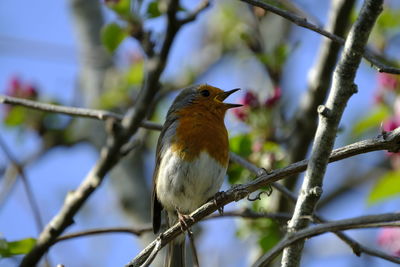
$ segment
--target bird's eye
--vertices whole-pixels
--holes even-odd
[[[207,90],[203,90],[200,92],[202,96],[206,97],[210,96],[210,92]]]

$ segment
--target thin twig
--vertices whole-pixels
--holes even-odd
[[[308,168],[304,177],[299,197],[295,207],[292,219],[288,222],[288,235],[305,228],[310,221],[304,218],[313,216],[316,205],[322,193],[322,189],[323,181],[331,152],[333,148],[339,124],[347,103],[353,94],[357,93],[357,87],[354,83],[355,77],[361,61],[369,35],[378,17],[382,10],[383,0],[366,0],[363,5],[356,21],[353,25],[349,33],[340,59],[334,71],[332,83],[329,95],[326,104],[318,107],[319,119],[318,127],[315,135]],[[302,240],[284,249],[281,262],[282,267],[299,267],[305,240]]]
[[[32,188],[26,175],[23,167],[14,156],[5,143],[1,137],[0,138],[0,146],[6,156],[12,164],[16,169],[18,173],[21,178],[27,197],[29,201],[28,201],[31,207],[38,232],[42,230],[44,226],[42,218],[40,212],[39,206],[37,202],[36,198],[32,190]]]
[[[309,29],[322,35],[343,46],[345,42],[345,39],[331,33],[318,26],[307,21],[307,18],[299,16],[295,14],[266,3],[256,0],[239,0],[245,2],[254,6],[256,6],[276,14],[292,22],[301,27]],[[367,50],[362,56],[368,61],[380,72],[395,74],[400,74],[400,69],[395,67],[385,65],[377,60],[374,55],[372,51]]]
[[[200,13],[210,6],[210,4],[208,0],[203,0],[196,8],[195,10],[184,18],[177,21],[182,25],[183,25],[190,22],[194,21]]]
[[[213,201],[209,201],[195,211],[190,215],[195,221],[189,220],[187,223],[189,227],[196,223],[217,210],[221,207],[226,205],[229,203],[245,198],[248,194],[279,180],[286,178],[294,174],[305,171],[308,164],[308,159],[292,164],[284,168],[271,171],[257,176],[254,180],[242,185],[236,185],[224,193],[219,199],[218,204]],[[385,150],[398,151],[400,147],[400,128],[396,129],[396,130],[389,132],[384,136],[380,136],[376,138],[362,141],[334,150],[329,158],[329,162],[333,162],[361,154],[379,150]],[[155,241],[153,241],[129,263],[125,266],[140,266],[148,256],[155,244]],[[182,233],[182,230],[179,223],[177,223],[163,233],[163,246]]]
[[[103,181],[107,173],[117,164],[121,157],[120,152],[122,146],[129,141],[137,131],[148,112],[148,109],[160,87],[160,77],[166,65],[168,56],[174,39],[181,26],[177,21],[176,14],[179,9],[179,0],[171,0],[167,7],[167,26],[165,38],[161,46],[160,52],[147,60],[145,65],[146,71],[146,76],[144,84],[139,93],[136,104],[133,108],[129,109],[122,119],[121,125],[121,129],[108,137],[106,145],[101,150],[99,159],[87,175],[79,187],[68,195],[61,209],[52,219],[47,225],[40,235],[35,246],[23,259],[20,266],[25,267],[35,266],[50,247],[66,228],[70,226],[73,222],[73,218],[76,214],[86,202],[89,197],[100,185]]]
[[[152,227],[147,227],[140,229],[136,229],[129,227],[115,227],[111,228],[103,228],[87,230],[79,232],[76,232],[64,235],[57,238],[55,242],[57,243],[63,241],[72,239],[80,237],[84,237],[89,236],[103,234],[125,233],[131,234],[137,236],[139,236],[146,232],[152,231]]]
[[[332,221],[314,226],[303,229],[297,232],[291,234],[282,239],[278,244],[259,259],[257,261],[253,266],[267,266],[284,248],[289,246],[295,243],[295,242],[328,232],[335,232],[339,231],[352,229],[373,228],[392,225],[394,224],[391,222],[397,222],[398,226],[400,223],[400,213],[389,213],[385,214],[362,216],[344,220]],[[400,263],[400,257],[391,257],[385,254],[385,259],[396,263]]]
[[[160,236],[155,240],[157,241],[149,256],[146,260],[142,265],[144,267],[150,266],[150,265],[153,261],[163,246],[162,245],[162,237]]]
[[[334,151],[339,157],[337,160],[343,159],[341,155],[348,153],[352,156],[358,154],[357,148],[364,147],[366,153],[367,152],[386,148],[378,148],[383,144],[375,144],[376,140],[365,140]],[[206,218],[217,218],[233,216],[240,216],[244,218],[269,218],[279,220],[289,220],[289,214],[256,213],[249,214],[249,211],[241,212],[243,211],[234,211],[232,212],[226,212],[222,215],[212,215]],[[266,171],[254,165],[237,155],[233,153],[230,154],[231,159],[254,173],[263,173]],[[283,193],[286,197],[292,201],[296,200],[294,194],[278,183],[271,184],[279,191]],[[380,256],[386,259],[387,254],[379,252],[375,250],[364,247],[357,243],[357,244],[363,252],[371,255]],[[84,114],[94,114],[91,118],[98,119],[105,118],[99,114],[105,114],[107,111],[99,110],[90,110],[90,112],[84,112]],[[43,110],[42,107],[48,104],[32,101],[28,102],[35,102],[34,105],[30,104],[25,107]],[[151,123],[152,125],[151,129],[158,130],[162,129],[162,125],[154,123]],[[79,113],[68,113],[67,114],[73,116],[86,116]],[[351,245],[348,243],[357,255],[357,245]],[[19,101],[13,101],[9,104],[15,104],[22,103]],[[121,116],[120,114],[116,114],[115,119]],[[53,111],[58,112],[58,108]],[[396,150],[395,145],[392,150]],[[96,114],[96,112],[100,113]],[[347,242],[349,242],[348,238]]]
[[[388,259],[393,258],[389,254],[364,246],[353,239],[347,235],[341,232],[334,232],[334,234],[349,246],[350,246],[353,251],[355,255],[359,256],[363,253],[374,256],[384,259]],[[231,160],[235,162],[243,167],[256,174],[263,172],[263,169],[258,167],[245,159],[236,154],[231,151]],[[297,203],[297,198],[295,194],[289,190],[284,186],[278,183],[272,183],[271,185],[276,189],[282,193],[286,198],[290,200],[291,203]],[[313,220],[318,223],[323,223],[328,222],[321,217],[315,212]],[[268,212],[266,215],[272,216]],[[286,218],[286,220],[290,220],[290,218]],[[287,213],[286,216],[290,216]]]
[[[114,119],[119,122],[122,121],[123,115],[105,110],[101,110],[82,108],[60,105],[39,102],[22,98],[0,95],[0,103],[6,104],[17,105],[29,108],[43,111],[47,112],[58,113],[73,116],[83,117],[88,118],[102,120]],[[151,130],[161,130],[161,126],[156,123],[148,121],[144,121],[139,125],[143,128]]]
[[[15,168],[17,172],[21,178],[24,189],[28,199],[29,204],[31,208],[36,226],[39,233],[41,232],[44,226],[43,220],[41,216],[39,206],[29,181],[22,164],[20,164],[16,158],[9,149],[1,137],[0,138],[0,146],[6,156]],[[48,257],[46,255],[45,262],[46,266],[51,266],[50,262]]]
[[[314,137],[317,126],[318,116],[317,110],[318,106],[324,102],[329,91],[332,78],[332,74],[338,59],[339,52],[341,48],[341,45],[326,38],[322,40],[313,68],[308,73],[308,81],[307,90],[302,96],[300,100],[299,105],[290,123],[291,127],[288,142],[289,149],[287,154],[288,162],[291,163],[304,159],[308,153],[310,145]],[[355,2],[355,0],[332,0],[327,22],[326,29],[336,35],[341,37],[345,36],[350,24],[350,19]],[[298,179],[297,178],[290,181],[286,181],[285,184],[290,190],[293,190]],[[281,206],[283,209],[287,208],[283,202]]]
[[[52,104],[45,103],[41,103],[36,101],[20,98],[9,96],[0,95],[0,103],[18,105],[44,111],[55,113],[59,113],[68,115],[84,117],[97,119],[102,120],[106,120],[109,118],[114,118],[118,120],[122,120],[122,116],[116,113],[111,112],[102,110],[89,109],[74,107],[64,106]]]
[[[382,176],[388,169],[377,167],[379,168],[374,168],[364,172],[355,171],[355,170],[349,172],[350,174],[346,177],[344,177],[343,181],[340,185],[336,187],[331,191],[327,192],[324,196],[318,203],[318,209],[322,209],[327,205],[331,204],[331,202],[343,195],[357,189],[360,186],[374,180],[378,177]],[[384,161],[388,161],[386,157],[381,159],[381,163],[375,164],[379,167]]]
[[[396,150],[398,146],[394,141],[392,149],[391,147],[380,142],[376,142],[378,138],[374,140],[366,140],[335,150],[333,154],[337,158],[334,160],[338,160],[358,154],[383,149],[389,149]],[[65,114],[73,116],[78,116],[89,117],[84,114],[92,114],[91,118],[102,120],[105,117],[101,115],[108,112],[101,110],[90,110],[90,112],[83,112],[83,114],[79,113],[69,112],[68,107],[63,110],[68,110]],[[250,163],[235,154],[231,153],[231,159],[257,174],[261,170],[253,164],[253,166],[249,165]],[[13,101],[12,98],[10,104],[28,103],[27,107],[42,110],[46,110],[47,107],[42,108],[43,106],[50,105],[48,104],[27,100],[30,102]],[[246,216],[246,214],[238,215],[231,214],[234,216],[239,216],[251,218],[261,217],[282,220],[287,220],[287,216],[284,215],[275,217],[268,214],[263,215],[259,214],[255,216]],[[361,246],[364,252],[371,255],[382,255],[384,259],[387,255],[383,253],[379,253],[375,250],[370,249]],[[147,122],[152,125],[150,127],[146,126],[147,129],[160,130],[162,125],[150,122]],[[282,192],[288,191],[286,188],[275,182],[274,187]],[[110,117],[117,119],[122,115],[116,114],[111,114]],[[58,109],[59,106],[55,105],[57,107],[51,112],[59,112],[64,109]],[[291,199],[294,197],[287,193],[286,192],[284,195]],[[230,212],[226,212],[223,216],[230,216]],[[359,147],[365,149],[364,151],[359,151]],[[293,164],[293,166],[300,163],[304,163],[305,161],[304,161]],[[212,215],[212,217],[222,217],[220,216],[216,216]],[[297,173],[303,170],[301,170],[293,173]],[[0,100],[2,100],[1,95]],[[18,100],[22,99],[16,98]]]
[[[261,212],[256,212],[246,208],[245,209],[233,211],[225,211],[221,214],[217,213],[213,214],[203,219],[205,220],[217,218],[235,217],[239,217],[245,219],[271,219],[279,221],[288,221],[291,217],[291,215],[287,213],[283,213]]]

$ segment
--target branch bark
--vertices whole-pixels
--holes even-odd
[[[394,258],[390,255],[362,245],[344,233],[342,232],[334,232],[335,235],[349,246],[353,251],[356,256],[361,256],[362,253],[388,260]],[[243,158],[231,152],[231,160],[242,166],[252,172],[256,174],[261,173],[266,171],[261,169],[249,162]],[[295,203],[297,202],[297,196],[281,184],[279,183],[273,183],[270,185],[283,194],[290,202]],[[316,223],[325,223],[328,222],[316,213],[315,212],[312,221]],[[289,179],[293,179],[294,175],[293,177],[288,177]]]
[[[194,220],[187,221],[188,228],[220,208],[234,201],[238,201],[246,197],[251,193],[272,183],[292,175],[306,170],[308,162],[306,159],[283,168],[259,175],[253,180],[246,184],[240,185],[236,185],[227,191],[218,199],[218,204],[214,201],[210,201],[206,203],[190,215]],[[363,153],[379,150],[389,150],[393,152],[399,151],[400,147],[400,128],[373,139],[365,140],[334,150],[329,157],[329,162],[337,161]],[[160,235],[161,237],[151,243],[130,262],[126,266],[141,266],[149,256],[157,244],[157,249],[164,246],[182,232],[181,225],[178,223]]]
[[[329,32],[318,26],[307,21],[307,19],[290,12],[281,9],[267,3],[256,0],[239,0],[261,8],[276,14],[292,22],[301,27],[309,29],[322,35],[343,46],[345,43],[344,39],[336,35]],[[388,66],[380,62],[375,57],[374,53],[368,50],[363,53],[364,58],[371,63],[372,66],[380,72],[383,72],[395,74],[400,74],[400,69],[392,66]]]
[[[7,146],[5,142],[3,140],[1,136],[0,139],[0,148],[1,148],[8,159],[14,167],[21,178],[23,185],[25,191],[29,202],[30,207],[32,211],[37,230],[39,233],[42,229],[44,224],[43,225],[43,220],[40,211],[39,205],[32,189],[32,187],[26,174],[23,165],[19,163],[17,159]]]
[[[396,129],[395,131],[384,134],[376,138],[362,141],[337,149],[333,151],[329,160],[331,162],[354,156],[358,154],[381,150],[388,150],[392,152],[397,152],[400,148],[400,129]],[[264,170],[260,171],[261,169],[233,153],[231,153],[231,159],[254,173],[258,174],[256,183],[257,187],[251,191],[247,190],[248,185],[244,185],[245,192],[250,193],[262,187],[271,183],[270,180],[276,181],[301,172],[305,170],[309,161],[305,160],[290,165],[284,169],[276,170],[267,174]],[[87,117],[87,114],[92,114],[91,119],[105,120],[106,116],[101,116],[108,111],[85,109],[83,113],[77,112],[70,112],[69,107],[64,107],[56,106],[56,108],[52,108],[52,112],[62,112],[69,115]],[[5,103],[21,105],[34,109],[48,111],[48,104],[32,101],[5,97],[0,97],[0,101],[6,99]],[[351,246],[355,254],[358,255],[362,252],[372,255],[387,259],[387,254],[365,247],[347,238],[345,242]],[[274,186],[292,201],[296,202],[296,196],[281,185],[275,183]],[[156,123],[148,122],[152,125],[151,129],[155,130],[159,130],[163,127]],[[115,113],[110,113],[110,118],[118,121],[122,116]],[[276,219],[285,219],[281,215],[277,214]],[[241,217],[247,217],[245,214]],[[342,240],[344,238],[339,235]],[[263,215],[255,215],[258,216],[265,216]],[[253,214],[251,218],[255,217]]]
[[[288,235],[308,226],[308,222],[305,218],[312,216],[317,203],[322,193],[322,183],[329,157],[333,147],[339,123],[347,103],[350,98],[357,90],[354,82],[355,76],[363,55],[368,38],[378,16],[382,10],[383,0],[367,0],[364,3],[359,15],[348,36],[339,62],[334,72],[331,90],[325,106],[320,106],[318,109],[320,120],[314,141],[309,164],[292,218],[288,225]],[[299,266],[302,254],[304,243],[304,239],[286,248],[283,253],[281,264],[285,267],[292,267]]]
[[[123,118],[123,115],[109,111],[84,108],[75,107],[45,103],[40,102],[27,99],[8,96],[0,95],[0,103],[7,104],[17,105],[46,112],[58,113],[67,115],[106,121],[112,119],[118,122],[121,122]],[[155,130],[161,130],[162,126],[153,122],[147,121],[142,121],[139,126],[146,129]]]
[[[63,241],[77,238],[104,234],[125,233],[137,236],[141,236],[143,233],[152,232],[152,226],[150,225],[141,228],[123,227],[119,227],[99,228],[70,233],[64,235],[57,238],[56,243]],[[240,210],[228,211],[221,214],[213,214],[205,218],[205,220],[232,217],[239,217],[245,219],[263,219],[267,218],[283,222],[287,221],[291,218],[289,214],[281,213],[264,213],[262,212],[258,213],[251,210],[245,209]]]
[[[331,83],[332,73],[337,61],[340,45],[328,39],[324,39],[321,45],[315,64],[309,73],[308,84],[308,89],[304,94],[301,99],[299,107],[295,113],[293,124],[292,122],[293,127],[291,131],[292,135],[289,141],[289,163],[293,163],[305,158],[315,133],[317,126],[317,109],[318,105],[322,104],[326,97]],[[349,25],[351,11],[354,5],[355,0],[335,0],[331,2],[330,13],[326,29],[339,37],[344,37]],[[287,187],[292,190],[297,179],[291,179]]]
[[[272,249],[258,260],[252,267],[264,266],[268,266],[268,263],[276,257],[284,248],[304,240],[323,233],[339,231],[352,229],[373,228],[387,226],[400,225],[400,213],[388,213],[386,214],[372,215],[357,217],[349,219],[328,222],[315,226],[300,230],[287,236],[282,240]],[[400,263],[400,258],[387,255],[383,258],[396,263]],[[382,253],[376,250],[372,253],[379,255]],[[372,249],[366,248],[367,249],[371,251]],[[391,223],[395,221],[395,224]]]
[[[41,258],[64,230],[73,223],[73,218],[92,193],[99,187],[108,171],[112,169],[117,163],[121,157],[120,152],[121,147],[135,134],[141,123],[147,114],[147,110],[155,95],[159,88],[159,79],[165,67],[168,55],[173,41],[177,32],[182,25],[176,17],[179,6],[179,0],[171,0],[168,6],[167,13],[167,26],[166,35],[161,47],[160,52],[148,60],[146,66],[146,77],[145,82],[139,94],[135,107],[127,111],[122,120],[121,125],[121,129],[108,137],[107,143],[101,150],[100,157],[94,166],[77,189],[67,196],[63,206],[59,212],[53,218],[44,229],[40,235],[35,246],[23,259],[20,266],[25,267],[35,266]]]

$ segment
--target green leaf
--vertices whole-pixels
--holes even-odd
[[[30,238],[25,238],[27,239],[17,240],[19,241],[8,242],[4,239],[0,240],[0,257],[10,257],[16,255],[26,254],[30,251],[31,251],[34,246],[36,243],[36,239]]]
[[[107,49],[111,53],[115,51],[119,45],[128,35],[126,31],[119,25],[116,23],[111,23],[104,26],[101,31],[101,39],[103,44]]]
[[[245,169],[240,166],[233,164],[228,168],[227,174],[228,176],[228,182],[231,184],[235,184],[239,182],[243,175],[244,170]]]
[[[390,9],[384,9],[384,10],[379,17],[377,21],[377,26],[382,30],[386,30],[395,28],[399,26],[400,22],[398,18],[399,18],[400,14],[400,9],[392,9],[388,8]]]
[[[380,126],[380,124],[390,116],[390,111],[388,107],[384,105],[379,105],[371,110],[367,115],[355,124],[352,130],[353,135],[358,136],[366,132],[367,131]]]
[[[264,235],[261,235],[260,240],[259,238],[258,242],[263,252],[265,253],[275,246],[278,242],[280,240],[279,229],[273,229],[275,230],[268,231],[268,233]]]
[[[397,171],[390,171],[388,172],[380,178],[376,185],[372,188],[372,190],[369,195],[367,201],[368,204],[374,204],[395,196],[398,195],[400,196],[400,170],[395,170]]]
[[[158,17],[162,14],[159,8],[159,2],[157,1],[153,1],[148,5],[147,12],[149,18],[154,18]]]
[[[132,65],[131,66],[128,71],[127,74],[126,79],[128,84],[131,85],[140,85],[142,82],[144,75],[144,67],[143,60]]]
[[[248,135],[239,135],[230,139],[230,147],[232,151],[240,155],[245,157],[249,156],[252,152],[251,146],[252,146],[250,138]]]
[[[257,56],[260,61],[264,64],[267,65],[272,68],[276,69],[280,69],[282,66],[286,61],[291,51],[290,52],[290,47],[286,44],[280,44],[275,47],[273,52],[272,53],[264,54],[258,54]]]
[[[120,0],[116,2],[111,2],[107,5],[119,15],[124,18],[129,18],[131,15],[131,0]]]
[[[28,112],[26,108],[18,106],[13,106],[9,111],[6,117],[5,118],[4,123],[8,126],[9,126],[13,127],[18,126],[25,122]]]

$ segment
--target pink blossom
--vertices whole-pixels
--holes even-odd
[[[233,113],[237,119],[238,118],[241,121],[245,121],[247,119],[248,115],[248,114],[247,110],[243,107],[241,108],[239,108],[233,109]]]
[[[274,89],[273,94],[271,97],[267,98],[265,102],[265,106],[270,107],[274,106],[280,99],[282,95],[282,91],[280,87],[278,86],[277,85]]]
[[[21,79],[17,76],[12,76],[10,80],[6,91],[7,95],[14,96],[18,96],[22,87]]]
[[[263,145],[263,143],[259,141],[255,141],[252,145],[252,151],[254,152],[258,152],[262,151]]]
[[[259,103],[257,96],[251,91],[246,91],[245,95],[244,96],[241,100],[241,104],[245,105],[244,106],[256,107],[260,104]]]
[[[24,97],[30,98],[32,99],[36,99],[36,98],[38,94],[38,90],[37,92],[36,86],[35,86],[32,84],[27,84],[26,86],[25,84],[23,95],[24,93]]]
[[[380,90],[379,90],[378,94],[375,94],[373,98],[374,105],[375,104],[379,104],[383,103],[384,99],[383,95]]]
[[[400,227],[383,227],[378,235],[378,244],[382,247],[388,250],[395,256],[400,257]]]
[[[10,96],[17,97],[25,98],[36,99],[38,95],[38,91],[36,86],[34,84],[30,83],[25,83],[17,76],[13,76],[9,81],[8,88],[7,86],[6,94]]]
[[[396,120],[395,118],[391,118],[383,122],[382,126],[382,130],[387,132],[390,131],[394,130],[395,129],[399,126],[399,124]]]
[[[398,82],[398,81],[395,75],[384,73],[378,73],[378,82],[380,86],[390,90],[394,90],[399,85]]]

